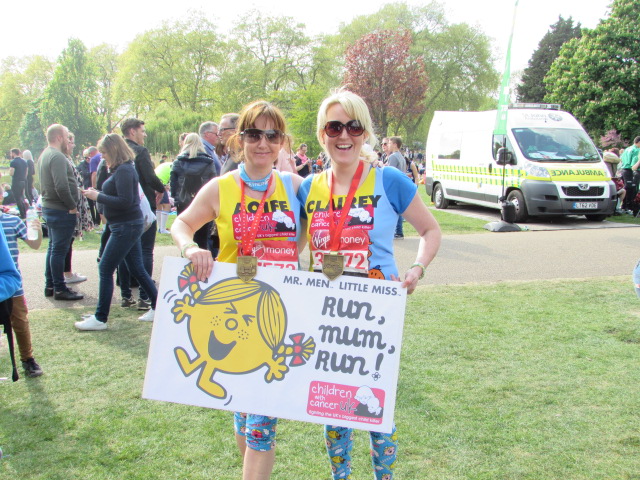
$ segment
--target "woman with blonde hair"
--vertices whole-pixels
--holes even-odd
[[[25,195],[29,203],[29,206],[33,205],[35,199],[33,189],[34,186],[33,181],[35,174],[35,165],[34,161],[33,156],[30,150],[24,150],[22,153],[22,157],[27,163],[27,171],[26,184]]]
[[[238,133],[230,138],[231,146],[240,161],[238,168],[207,183],[198,193],[189,207],[176,219],[171,230],[174,240],[185,258],[191,261],[198,280],[205,281],[211,274],[213,267],[212,254],[193,241],[194,234],[206,223],[215,219],[220,237],[220,251],[217,261],[237,264],[239,277],[248,282],[265,263],[286,268],[298,268],[298,255],[296,245],[300,232],[300,204],[295,196],[302,179],[297,175],[279,172],[272,167],[285,141],[286,124],[281,110],[266,101],[257,101],[243,108],[238,123]],[[277,418],[237,412],[234,417],[237,444],[243,458],[243,480],[269,479],[273,467],[275,456],[275,433]],[[277,246],[287,242],[292,256],[285,258],[272,258],[268,252],[258,261],[254,253],[255,241],[276,247],[270,250],[282,250]],[[274,211],[263,207],[278,204],[278,209]]]
[[[99,282],[98,303],[95,313],[74,324],[78,330],[89,331],[106,330],[108,317],[114,288],[113,275],[120,263],[124,260],[128,270],[149,295],[152,308],[138,319],[142,321],[153,321],[157,296],[156,286],[144,267],[142,257],[140,238],[143,234],[144,222],[140,205],[139,180],[133,162],[135,155],[120,135],[107,133],[98,144],[98,148],[111,173],[110,177],[105,181],[100,192],[92,188],[82,191],[86,197],[104,205],[104,211],[111,233],[103,251],[99,265]]]
[[[308,216],[307,220],[311,270],[325,271],[330,278],[336,278],[342,274],[397,281],[411,294],[439,249],[441,234],[438,224],[419,196],[416,186],[404,173],[393,167],[373,167],[378,157],[373,149],[377,142],[368,108],[363,99],[350,91],[343,89],[325,99],[320,106],[317,118],[317,138],[331,160],[331,168],[319,174],[307,177],[300,187],[298,196]],[[325,430],[325,441],[334,479],[351,478],[351,453],[353,445],[353,431],[349,428],[326,425]],[[371,452],[374,475],[377,480],[392,480],[397,452],[397,436],[395,425],[390,433],[370,432]],[[415,228],[420,238],[415,262],[401,279],[394,258],[394,228],[400,215],[404,216]],[[363,234],[366,241],[354,242],[362,239]]]
[[[200,136],[196,133],[187,133],[181,151],[173,163],[170,175],[170,185],[171,195],[174,199],[178,215],[187,209],[200,189],[210,180],[216,176],[216,168],[213,158],[207,153]],[[194,241],[202,248],[206,250],[212,224],[207,221],[194,235]]]

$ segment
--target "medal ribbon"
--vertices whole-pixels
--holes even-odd
[[[329,212],[330,238],[330,249],[333,253],[339,251],[341,234],[356,191],[359,185],[364,166],[364,161],[360,161],[350,185],[348,193],[344,203],[340,211],[340,217],[336,226],[334,222],[333,197],[335,178],[332,169],[332,180],[330,189]]]
[[[247,230],[248,214],[246,210],[245,191],[245,183],[241,178],[241,207],[240,216],[242,232],[241,250],[241,254],[245,256],[250,256],[257,236],[257,229],[264,211],[264,206],[273,178],[273,173],[269,178],[267,188],[263,194],[253,220],[250,227]]]

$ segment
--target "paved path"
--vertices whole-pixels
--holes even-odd
[[[510,233],[486,233],[466,235],[449,235],[444,237],[440,252],[428,270],[422,284],[457,284],[514,280],[528,280],[562,278],[583,278],[603,276],[630,275],[640,255],[640,229],[632,227],[579,230],[533,231]],[[91,308],[96,305],[98,284],[96,257],[96,251],[73,251],[73,270],[87,275],[89,280],[75,286],[86,296],[81,302],[67,302],[57,301],[43,296],[43,273],[45,253],[37,252],[20,255],[20,262],[25,282],[25,288],[30,310],[66,307],[80,307]],[[407,237],[403,240],[395,240],[396,256],[401,272],[414,262],[419,239]],[[175,247],[156,247],[154,279],[158,280],[162,258],[166,255],[180,255]],[[113,302],[119,304],[120,298],[117,287]]]

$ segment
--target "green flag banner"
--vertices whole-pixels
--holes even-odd
[[[511,49],[517,10],[519,0],[516,0],[514,10],[511,30],[506,57],[505,67],[500,88],[496,120],[496,123],[494,129],[494,135],[502,135],[506,134],[506,127],[508,111],[508,107],[510,102],[510,93],[509,89],[510,77],[510,65]]]

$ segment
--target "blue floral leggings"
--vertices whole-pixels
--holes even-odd
[[[353,445],[354,433],[353,429],[349,428],[325,425],[325,440],[334,480],[347,480],[351,478],[351,452]],[[376,480],[392,480],[398,448],[396,428],[394,424],[391,434],[385,434],[377,432],[369,432],[370,438],[372,465]]]
[[[247,447],[257,451],[268,451],[275,447],[276,443],[275,438],[278,418],[272,417],[235,412],[234,419],[235,432],[240,435],[245,436]]]

